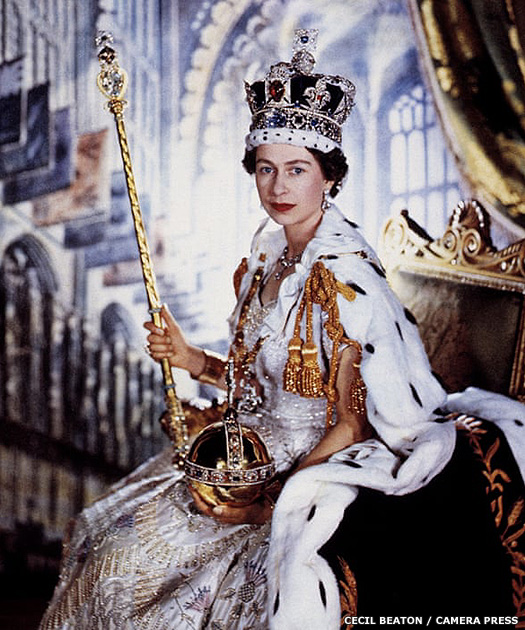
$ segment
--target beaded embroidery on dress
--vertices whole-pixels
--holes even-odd
[[[171,449],[167,449],[120,482],[104,497],[83,512],[78,519],[71,537],[65,546],[60,579],[51,603],[41,623],[40,630],[72,629],[79,630],[137,629],[212,628],[216,630],[252,629],[261,630],[268,628],[266,609],[266,560],[270,527],[251,525],[226,526],[196,511],[182,475],[171,465]],[[263,384],[262,401],[255,413],[239,413],[240,422],[254,427],[265,439],[275,459],[278,470],[285,470],[301,455],[309,451],[324,432],[325,413],[323,401],[307,401],[282,391],[280,379],[287,354],[286,344],[276,336],[269,335],[253,364],[258,381]],[[261,306],[258,299],[253,299],[247,321],[246,340],[249,348],[257,338],[266,318],[276,304]]]

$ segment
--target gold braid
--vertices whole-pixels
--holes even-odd
[[[238,298],[240,290],[241,283],[244,276],[248,270],[248,265],[247,258],[243,256],[243,258],[234,272],[233,277],[233,284],[236,298]]]
[[[333,411],[337,398],[336,383],[338,363],[338,351],[342,341],[353,345],[357,343],[345,337],[343,327],[340,322],[337,300],[337,293],[342,294],[348,301],[353,301],[356,295],[354,290],[337,280],[332,272],[327,269],[321,261],[316,261],[306,281],[302,298],[298,308],[294,329],[294,334],[288,345],[289,355],[283,374],[283,386],[285,390],[302,396],[315,398],[327,396],[327,426],[333,425]],[[327,384],[323,383],[317,357],[317,349],[313,341],[313,328],[312,319],[313,303],[317,303],[328,316],[324,326],[328,336],[332,343],[332,349]],[[302,342],[300,335],[301,322],[306,311],[306,343]]]
[[[251,350],[248,350],[245,341],[244,327],[251,302],[259,288],[264,272],[264,267],[260,266],[256,270],[253,275],[251,284],[241,307],[237,324],[232,343],[230,347],[229,356],[233,358],[236,372],[240,371],[254,361],[264,342],[267,337],[259,337],[254,344]],[[240,265],[241,273],[245,273],[244,268],[244,262]],[[261,254],[259,258],[262,263],[265,259],[265,255]]]
[[[284,369],[283,378],[283,387],[285,391],[300,395],[300,377],[302,366],[302,350],[303,342],[300,335],[301,320],[305,309],[305,301],[303,297],[299,305],[294,328],[294,333],[288,344],[288,359]]]

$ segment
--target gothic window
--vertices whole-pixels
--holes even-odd
[[[127,345],[133,345],[135,327],[132,318],[126,310],[121,304],[115,302],[108,305],[101,314],[101,335],[103,340],[109,344],[122,340]]]
[[[2,19],[5,19],[6,45],[5,58],[24,57],[24,73],[30,87],[48,82],[53,86],[53,97],[56,101],[56,105],[61,107],[71,102],[73,87],[70,80],[74,58],[72,47],[74,31],[71,27],[71,22],[75,9],[74,3],[61,0],[32,0],[28,3],[24,0],[1,0],[6,6],[6,10],[2,12]],[[20,15],[24,15],[23,22]]]
[[[432,235],[437,236],[443,232],[450,212],[460,199],[458,176],[452,159],[444,143],[436,118],[434,107],[429,94],[421,85],[417,85],[409,92],[398,98],[390,109],[388,116],[388,124],[390,135],[390,214],[396,214],[402,209],[407,208],[411,216]]]
[[[31,417],[36,423],[35,429],[46,430],[45,404],[41,396],[42,391],[39,384],[43,374],[47,374],[46,364],[48,357],[46,353],[49,324],[49,302],[48,297],[56,291],[57,285],[55,276],[46,252],[39,242],[31,236],[26,236],[10,245],[5,251],[0,266],[0,367],[2,372],[0,398],[0,415],[22,423]]]
[[[54,293],[58,287],[56,277],[51,265],[49,257],[42,245],[32,235],[27,235],[9,246],[4,253],[0,268],[0,285],[3,291],[16,292],[31,284],[39,293]],[[32,278],[30,282],[27,278]]]

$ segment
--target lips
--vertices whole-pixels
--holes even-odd
[[[295,204],[283,203],[272,203],[271,205],[274,210],[278,212],[285,212],[289,211],[295,207]]]

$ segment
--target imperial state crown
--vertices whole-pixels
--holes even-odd
[[[294,53],[290,62],[280,62],[271,66],[265,78],[251,84],[245,83],[247,99],[252,115],[250,133],[247,137],[247,148],[252,148],[268,141],[300,144],[326,152],[341,144],[342,126],[354,106],[355,86],[350,80],[337,75],[328,75],[312,73],[315,63],[315,59],[312,53],[316,48],[317,30],[300,29],[295,32]]]

